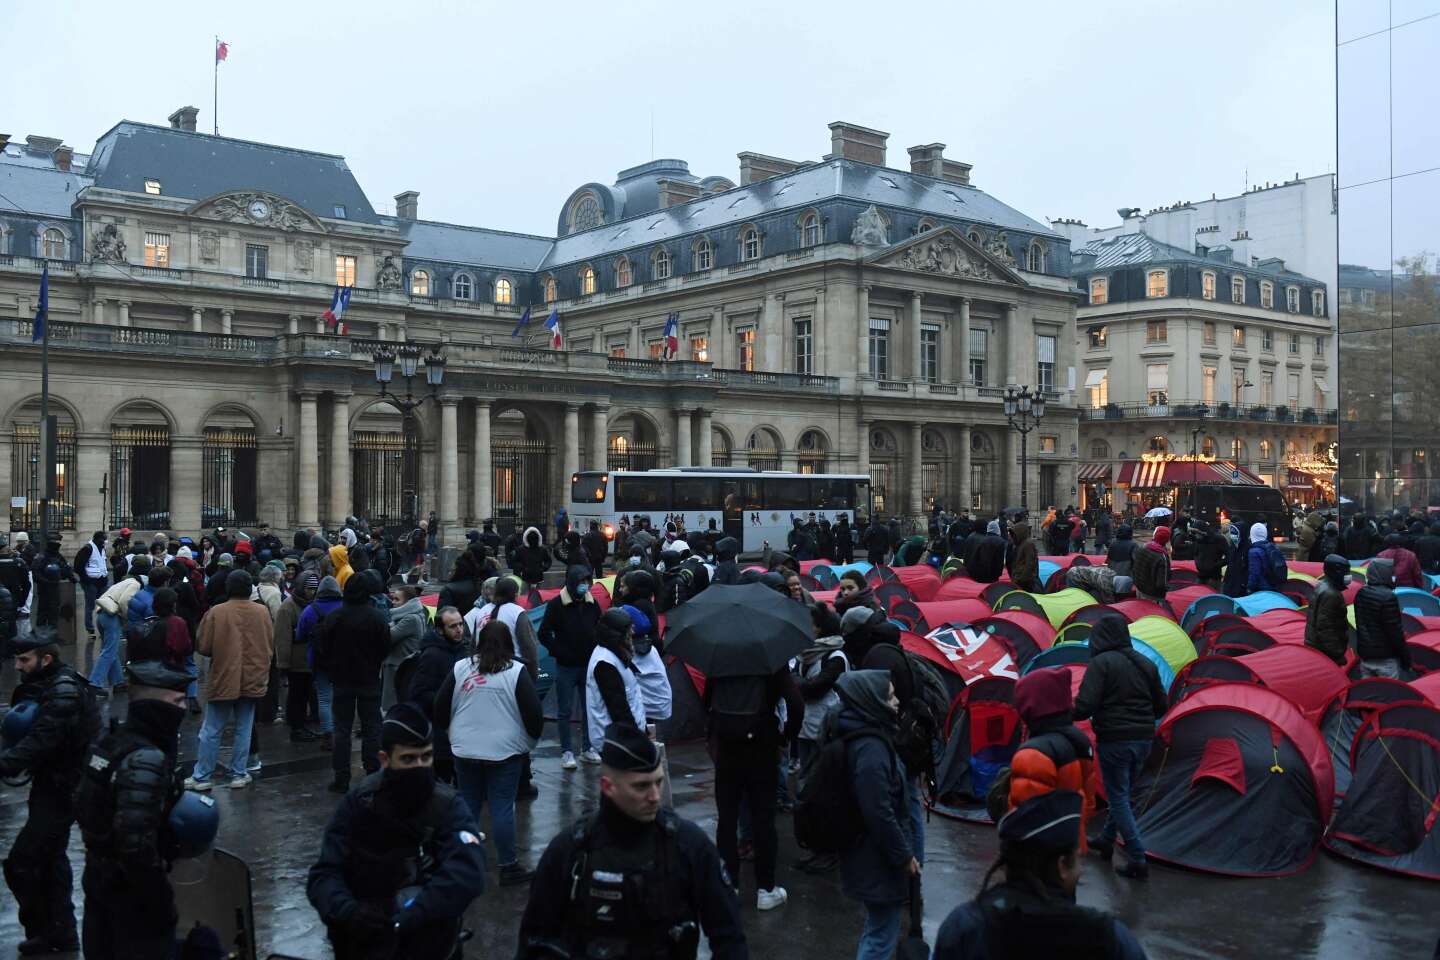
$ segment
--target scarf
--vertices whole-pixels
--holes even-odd
[[[838,614],[843,614],[850,609],[859,606],[874,607],[874,595],[873,588],[868,584],[860,590],[846,596],[837,596],[834,602],[834,606]]]
[[[841,650],[843,646],[843,636],[828,636],[817,638],[813,645],[805,649],[800,655],[800,660],[803,668],[808,668],[831,653]]]

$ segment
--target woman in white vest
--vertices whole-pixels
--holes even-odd
[[[470,637],[477,637],[486,624],[492,621],[498,621],[505,624],[512,639],[514,657],[524,662],[533,680],[538,679],[538,645],[534,628],[524,608],[515,602],[518,591],[517,583],[511,576],[497,579],[493,593],[493,601],[485,601],[482,595],[464,618]]]
[[[434,721],[437,729],[448,732],[459,789],[478,822],[483,808],[488,802],[500,869],[500,885],[527,883],[534,872],[519,865],[516,847],[515,803],[526,757],[540,734],[544,720],[540,700],[527,669],[515,658],[510,630],[502,620],[490,620],[478,632],[474,656],[458,661],[436,696]]]
[[[644,709],[648,723],[655,723],[669,719],[672,713],[672,690],[665,664],[651,634],[651,624],[648,616],[636,606],[627,604],[622,607],[632,621],[632,645]]]
[[[597,645],[589,660],[586,677],[587,736],[591,749],[598,753],[603,745],[605,728],[612,722],[628,723],[643,730],[648,722],[641,690],[639,670],[634,659],[632,618],[621,608],[611,608],[600,619],[596,628]]]

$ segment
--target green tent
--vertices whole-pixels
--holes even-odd
[[[1187,664],[1197,657],[1193,641],[1174,620],[1163,616],[1153,615],[1142,617],[1130,624],[1131,636],[1146,643],[1160,654],[1177,674]]]
[[[1051,594],[1033,594],[1017,590],[1005,594],[995,606],[996,611],[1016,609],[1043,615],[1057,631],[1075,610],[1095,603],[1094,598],[1086,591],[1075,588],[1068,588]]]

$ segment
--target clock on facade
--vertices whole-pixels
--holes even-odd
[[[251,201],[248,207],[248,212],[251,218],[258,221],[266,219],[270,213],[270,207],[267,201],[260,198],[256,198]]]

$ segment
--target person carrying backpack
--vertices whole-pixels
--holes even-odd
[[[1281,589],[1288,579],[1288,569],[1282,553],[1271,541],[1265,524],[1256,521],[1250,528],[1249,536],[1247,589],[1249,593]]]
[[[1094,815],[1096,806],[1093,785],[1095,759],[1089,738],[1074,725],[1070,673],[1062,668],[1046,668],[1031,671],[1020,678],[1014,689],[1014,703],[1027,732],[1027,739],[1020,744],[1011,761],[1009,776],[1003,779],[1004,805],[990,813],[997,820],[1027,801],[1058,790],[1076,791],[1082,798],[1079,847],[1085,852],[1085,825]]]

